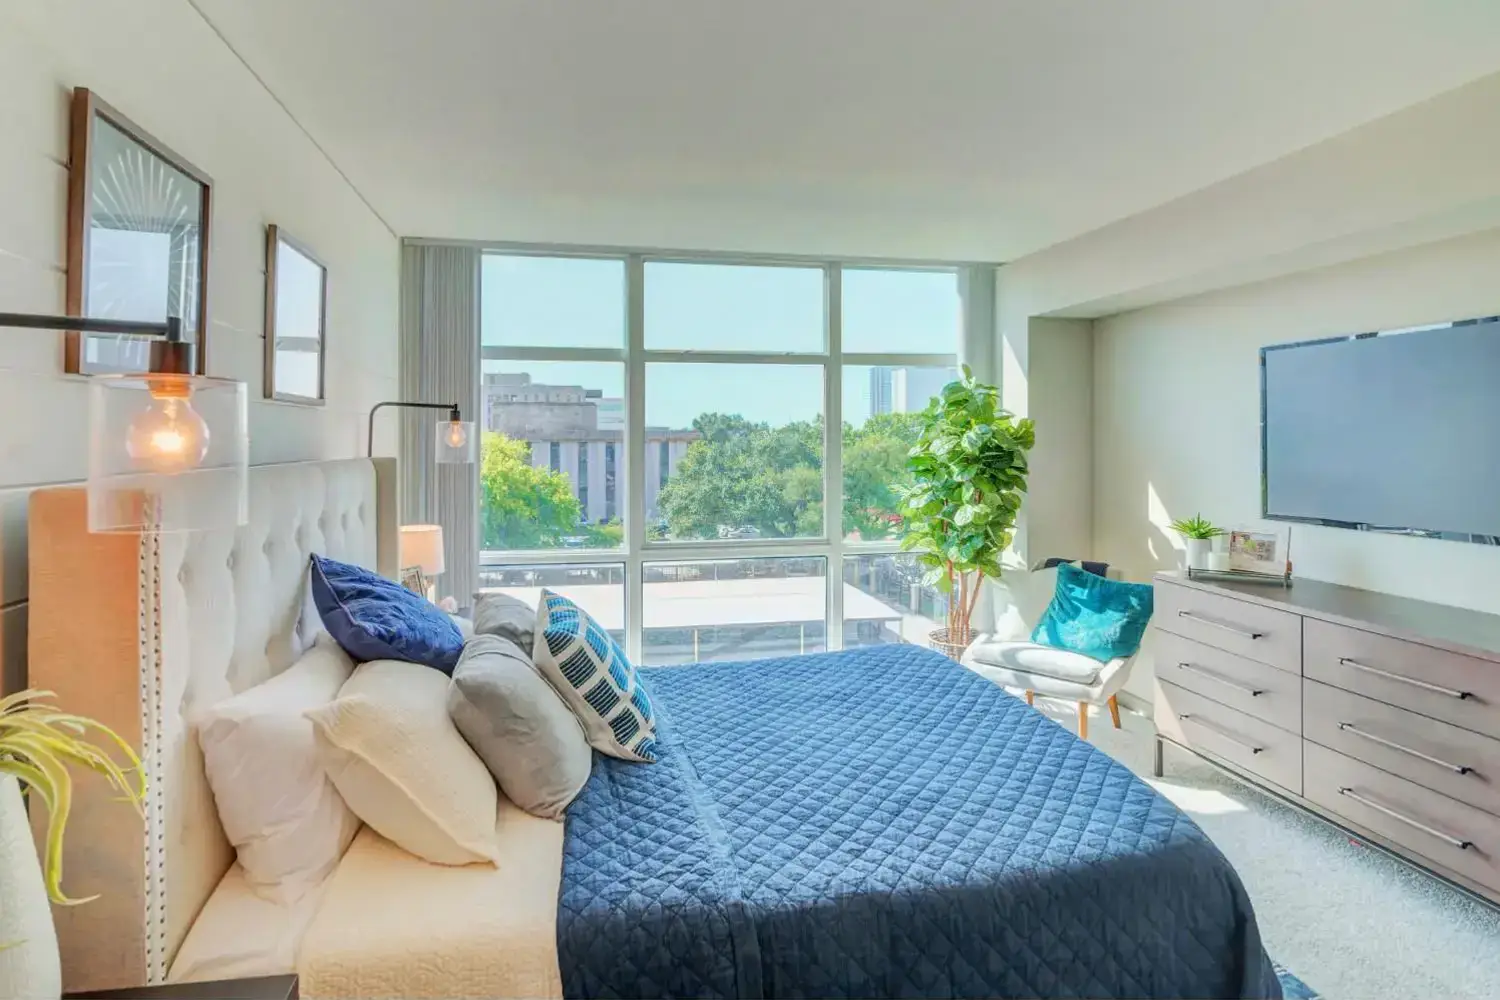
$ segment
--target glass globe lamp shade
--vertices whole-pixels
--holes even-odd
[[[476,461],[477,449],[477,436],[474,422],[443,420],[436,425],[435,461],[440,464],[471,464]]]
[[[197,375],[101,375],[90,378],[88,510],[91,532],[159,533],[236,527],[248,523],[247,484],[248,457],[247,389],[243,382]]]

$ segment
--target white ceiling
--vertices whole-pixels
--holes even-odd
[[[191,0],[398,234],[409,236],[1007,261],[1167,201],[1500,69],[1500,2],[1489,0],[510,0]]]

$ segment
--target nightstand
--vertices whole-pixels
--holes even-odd
[[[66,1000],[82,1000],[87,997],[102,1000],[299,1000],[298,976],[294,975],[274,976],[195,982],[189,982],[64,994]]]

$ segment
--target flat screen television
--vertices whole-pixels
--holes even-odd
[[[1263,514],[1270,519],[1500,544],[1500,316],[1410,330],[1369,333],[1261,349]]]

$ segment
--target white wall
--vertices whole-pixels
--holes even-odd
[[[1093,452],[1094,476],[1093,535],[1095,556],[1119,565],[1134,579],[1180,565],[1179,544],[1165,527],[1171,519],[1200,511],[1218,523],[1259,524],[1259,349],[1267,344],[1500,313],[1500,229],[1496,230],[1109,317],[1095,322]],[[1296,575],[1500,613],[1500,548],[1299,525],[1292,532]],[[1128,690],[1149,698],[1149,670],[1137,670]]]
[[[1494,74],[1224,181],[1000,267],[996,308],[996,357],[1008,409],[1039,418],[1034,464],[1052,472],[1034,483],[1017,546],[1023,555],[1048,555],[1060,550],[1079,551],[1091,541],[1072,507],[1077,483],[1086,479],[1093,443],[1072,425],[1048,426],[1073,416],[1049,397],[1090,377],[1083,357],[1063,344],[1052,350],[1037,345],[1060,329],[1035,323],[1040,316],[1096,317],[1480,231],[1500,224],[1500,74]]]
[[[207,354],[208,374],[245,380],[251,397],[251,461],[260,463],[363,455],[365,414],[374,402],[397,395],[398,242],[396,238],[186,0],[7,0],[0,11],[0,310],[55,313],[63,311],[69,96],[73,86],[87,86],[213,179]],[[77,480],[86,474],[86,379],[62,375],[62,334],[3,329],[0,342],[0,489]],[[316,251],[330,269],[326,407],[316,408],[262,401],[264,226],[274,222]],[[24,518],[24,501],[12,493],[3,504],[4,589],[1,593],[8,685],[15,683],[15,649],[24,647]],[[395,420],[376,437],[378,449],[394,454]]]
[[[1167,520],[1198,508],[1213,517],[1250,518],[1258,511],[1255,353],[1263,343],[1361,328],[1389,327],[1500,311],[1495,228],[1500,222],[1500,74],[1493,74],[1219,183],[1013,262],[998,270],[995,344],[1006,406],[1039,422],[1031,487],[1016,545],[1026,558],[1086,552],[1119,565],[1135,580],[1173,561],[1177,542],[1158,529]],[[1500,592],[1489,583],[1500,568],[1500,555],[1475,546],[1299,529],[1293,555],[1298,573],[1500,611]],[[1055,325],[1058,316],[1093,317],[1092,351],[1079,351],[1080,329]],[[1138,670],[1127,690],[1149,698],[1150,670]],[[1092,484],[1087,517],[1078,508],[1079,484]]]
[[[1093,392],[1093,323],[1086,319],[1037,318],[1029,320],[1031,366],[1030,370],[1028,415],[1037,422],[1037,444],[1031,453],[1028,492],[1041,502],[1025,504],[1024,548],[1017,548],[1028,564],[1050,557],[1091,558],[1094,552],[1092,517],[1094,494],[1092,447],[1094,413]]]

